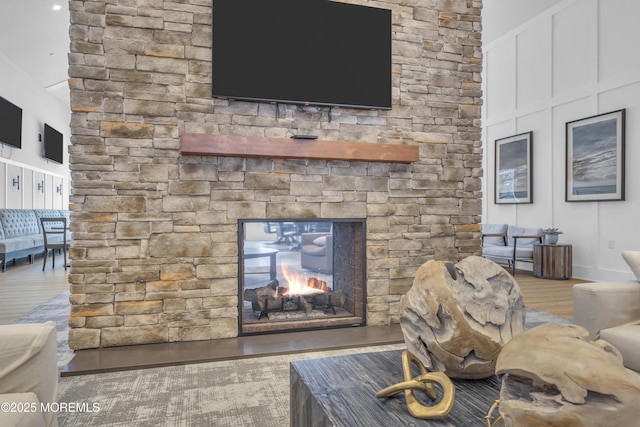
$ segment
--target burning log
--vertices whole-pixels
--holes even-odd
[[[244,301],[248,301],[252,303],[252,307],[254,311],[262,311],[262,309],[256,307],[256,303],[263,300],[270,298],[274,299],[278,295],[279,283],[277,279],[274,279],[265,286],[259,288],[251,289],[245,289],[243,297]]]
[[[283,311],[286,302],[284,297],[280,296],[275,297],[266,297],[252,301],[252,309],[261,313],[260,317],[267,314],[270,311]]]
[[[298,299],[300,310],[304,311],[307,315],[311,313],[313,308],[313,305],[303,296],[299,296]]]
[[[297,311],[302,311],[309,315],[314,308],[323,308],[326,310],[331,310],[336,314],[335,307],[344,307],[346,300],[345,294],[341,291],[332,292],[332,290],[325,281],[313,277],[308,279],[306,287],[298,287],[288,288],[280,287],[278,280],[274,279],[266,285],[262,287],[253,289],[245,289],[243,297],[245,301],[251,302],[252,310],[260,313],[259,318],[268,317],[268,312]]]
[[[314,277],[308,278],[307,285],[310,288],[321,290],[320,291],[328,293],[332,291],[332,289],[327,285],[326,281],[321,280]]]
[[[346,300],[345,294],[341,291],[332,292],[328,291],[330,292],[314,295],[313,300],[314,306],[344,307]]]
[[[303,311],[307,314],[312,313],[313,305],[303,296],[292,297],[288,296],[278,296],[274,297],[266,297],[252,301],[252,310],[261,312],[261,316],[273,311]]]

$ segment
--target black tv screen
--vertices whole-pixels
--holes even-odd
[[[7,145],[17,148],[21,148],[22,124],[22,109],[0,96],[0,142]]]
[[[47,124],[45,124],[44,129],[44,157],[55,162],[62,164],[63,162],[63,155],[64,149],[63,134],[58,131]]]
[[[391,10],[322,0],[213,0],[212,93],[214,97],[244,100],[374,109],[391,109]]]

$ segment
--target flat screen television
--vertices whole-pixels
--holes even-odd
[[[62,164],[63,160],[64,147],[63,134],[47,124],[45,124],[44,129],[44,157],[55,162]]]
[[[22,109],[4,98],[0,97],[0,142],[7,145],[21,149],[22,125]]]
[[[213,97],[243,100],[371,109],[391,109],[391,10],[324,0],[213,0],[212,93]]]

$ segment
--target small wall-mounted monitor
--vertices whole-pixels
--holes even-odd
[[[63,162],[64,145],[63,138],[63,134],[58,131],[47,124],[45,124],[44,131],[44,157],[55,162],[62,164]]]
[[[22,125],[22,109],[4,98],[0,97],[0,143],[2,143],[17,148],[21,149]]]

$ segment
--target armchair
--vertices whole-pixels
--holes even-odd
[[[0,426],[54,426],[58,425],[57,414],[53,412],[41,412],[41,404],[48,404],[57,403],[58,371],[56,355],[57,351],[56,326],[54,322],[50,321],[42,324],[28,324],[0,325],[0,403],[14,403],[36,409],[35,411],[10,412],[0,411]]]
[[[333,235],[325,233],[303,233],[301,236],[301,268],[314,270],[329,274],[333,272]]]
[[[622,354],[624,363],[627,368],[640,372],[640,283],[637,279],[632,281],[581,283],[573,286],[573,322],[587,329],[592,338],[601,338],[614,346]],[[635,274],[636,278],[640,277],[640,251],[623,251],[622,256]]]
[[[512,275],[515,275],[516,262],[533,262],[533,245],[537,243],[542,243],[542,239],[543,235],[542,228],[526,228],[504,224],[482,224],[482,256],[493,260],[506,262],[511,269]]]

